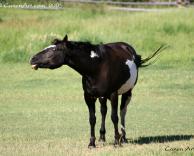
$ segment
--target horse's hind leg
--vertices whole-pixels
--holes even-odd
[[[121,128],[122,136],[121,140],[123,143],[127,143],[128,142],[126,138],[125,125],[125,118],[127,110],[127,106],[129,103],[131,99],[132,93],[131,95],[131,90],[129,90],[129,91],[123,94],[122,95],[121,103],[120,108],[120,112],[121,124]]]
[[[114,125],[115,135],[115,143],[113,144],[118,145],[120,145],[121,141],[120,143],[121,135],[119,134],[118,127],[118,119],[119,121],[118,116],[118,94],[119,93],[115,92],[113,93],[112,93],[110,97],[111,103],[111,118]]]
[[[100,132],[100,136],[99,141],[101,141],[105,142],[106,141],[105,136],[106,131],[105,126],[105,122],[107,111],[107,99],[105,97],[101,97],[100,96],[99,101],[101,105],[100,109],[102,117],[101,124]]]

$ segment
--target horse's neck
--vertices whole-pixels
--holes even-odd
[[[76,71],[81,75],[83,76],[88,75],[93,75],[94,72],[97,71],[97,67],[96,70],[94,66],[93,68],[91,65],[78,64],[75,62],[71,60],[70,60],[68,64],[67,65]]]
[[[90,75],[92,76],[95,75],[96,72],[98,72],[98,67],[99,69],[100,62],[96,62],[94,61],[93,63],[93,59],[95,59],[91,56],[90,55],[91,59],[90,57],[91,60],[85,61],[85,59],[80,56],[75,55],[71,55],[73,56],[69,57],[68,64],[66,64],[75,70],[83,76],[87,75],[91,76]],[[92,49],[87,49],[87,51],[93,51],[94,48],[95,50],[95,47],[90,48]],[[84,51],[86,49],[79,49]],[[89,52],[88,53],[91,55]],[[93,56],[96,57],[98,56]]]

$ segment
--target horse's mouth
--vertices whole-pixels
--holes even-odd
[[[36,65],[32,65],[32,69],[37,70],[38,68],[38,66]]]

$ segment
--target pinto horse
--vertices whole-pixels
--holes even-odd
[[[100,136],[99,140],[105,142],[105,135],[106,131],[105,126],[105,120],[107,112],[107,99],[111,100],[111,119],[114,125],[115,136],[115,140],[114,144],[127,143],[125,128],[125,117],[128,105],[131,99],[132,95],[132,90],[137,82],[138,74],[138,68],[143,67],[150,65],[150,60],[155,56],[159,54],[164,47],[162,46],[148,58],[142,59],[140,55],[137,54],[133,47],[126,43],[122,42],[94,45],[88,42],[83,42],[69,41],[67,35],[61,40],[55,39],[52,44],[31,58],[30,63],[33,69],[44,68],[55,69],[60,67],[63,65],[67,65],[82,75],[82,82],[84,93],[84,98],[89,110],[89,119],[91,131],[91,135],[90,140],[88,147],[95,147],[95,126],[96,122],[95,109],[95,103],[98,97],[101,105],[101,112],[102,118],[100,132]],[[120,108],[121,128],[121,134],[119,133],[118,126],[118,96],[122,95]]]

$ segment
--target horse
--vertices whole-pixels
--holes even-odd
[[[100,136],[99,141],[105,142],[106,140],[105,134],[106,134],[105,122],[107,111],[107,100],[110,100],[111,106],[111,119],[114,125],[114,134],[115,132],[114,141],[114,145],[121,145],[121,143],[127,143],[125,128],[125,119],[127,108],[132,96],[132,91],[137,82],[138,76],[138,68],[145,67],[150,65],[155,61],[149,61],[153,58],[159,54],[165,46],[162,46],[158,49],[151,55],[143,60],[141,55],[137,54],[134,48],[130,45],[124,42],[119,42],[102,44],[92,44],[89,42],[73,41],[69,41],[66,34],[62,40],[58,39],[54,39],[51,45],[47,47],[35,55],[30,59],[30,63],[33,69],[36,70],[40,68],[56,69],[64,65],[67,65],[79,73],[82,77],[82,83],[84,94],[84,99],[89,111],[90,135],[90,139],[88,147],[96,147],[95,140],[96,140],[95,133],[96,116],[95,115],[95,102],[99,98],[101,115],[102,115],[101,121]],[[118,116],[118,96],[121,95],[120,115],[121,121],[121,134],[119,133],[118,124],[119,119]]]

